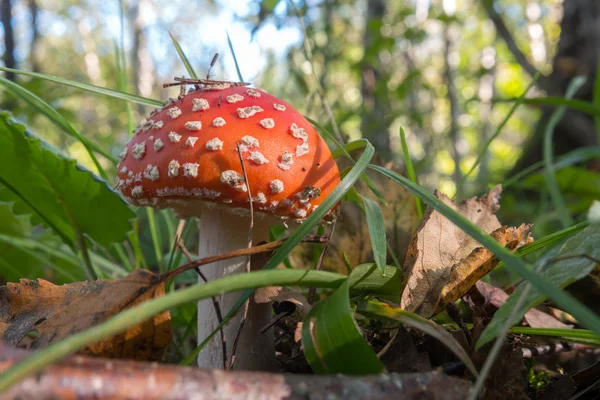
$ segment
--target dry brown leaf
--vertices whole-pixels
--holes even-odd
[[[526,313],[524,317],[530,327],[535,328],[553,328],[568,329],[573,328],[573,325],[564,324],[552,316],[539,310],[533,308]],[[497,308],[499,308],[506,302],[508,295],[501,289],[480,281],[481,282],[477,282],[476,287],[479,292],[484,298],[486,302],[491,304]]]
[[[163,296],[165,292],[165,283],[156,275],[146,270],[139,269],[119,280],[101,280],[80,282],[58,286],[42,279],[32,280],[21,279],[20,283],[9,283],[5,286],[0,287],[0,339],[11,346],[16,346],[29,332],[36,330],[39,334],[30,347],[34,349],[38,349],[99,324],[123,310],[153,298]],[[170,343],[172,338],[169,311],[154,316],[149,320],[128,329],[123,333],[90,345],[82,350],[83,354],[117,358],[126,358],[138,360],[156,360],[161,358],[165,348]]]
[[[405,284],[400,306],[406,310],[427,317],[433,316],[449,303],[457,299],[474,285],[476,281],[489,272],[498,262],[492,254],[440,213],[429,207],[410,243],[404,267]],[[499,207],[501,187],[499,184],[485,196],[469,199],[456,206],[443,194],[436,191],[435,196],[449,206],[464,216],[487,233],[493,235],[500,243],[513,249],[529,240],[528,233],[529,225],[513,228],[502,227],[495,214]]]

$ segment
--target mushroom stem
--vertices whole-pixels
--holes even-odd
[[[260,333],[261,328],[270,322],[272,316],[271,303],[257,304],[251,298],[247,317],[239,340],[236,355],[235,369],[245,370],[276,371],[276,366],[273,332]],[[211,210],[203,209],[199,225],[200,236],[198,250],[198,257],[204,257],[246,247],[248,243],[247,218],[243,219],[224,210],[217,209]],[[209,336],[219,324],[212,302],[208,299],[198,302],[198,339],[199,343]],[[211,281],[233,273],[245,273],[246,257],[238,257],[221,261],[203,268],[206,278]],[[198,366],[202,368],[223,368],[223,354],[220,335],[215,335],[211,341],[198,355]],[[223,329],[227,348],[227,355],[231,354],[234,340],[240,325],[241,313],[237,314]],[[267,220],[255,219],[253,231],[253,242],[269,241],[269,226]],[[226,315],[240,297],[241,291],[222,295],[217,297],[222,314]]]

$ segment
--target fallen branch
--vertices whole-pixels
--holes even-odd
[[[324,376],[314,375],[277,374],[236,371],[209,370],[160,364],[113,360],[75,356],[48,367],[35,376],[26,378],[1,395],[4,400],[35,398],[39,400],[62,398],[126,398],[131,400],[142,399],[188,399],[200,397],[205,400],[222,399],[324,399],[344,399],[351,394],[352,398],[385,399],[393,398],[446,399],[458,399],[465,398],[471,385],[468,381],[434,372],[429,373],[376,375],[356,377],[337,375]],[[6,347],[0,343],[0,374],[31,352]]]

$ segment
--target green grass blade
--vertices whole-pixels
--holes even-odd
[[[418,184],[414,168],[406,140],[404,129],[400,127],[400,135],[403,152],[407,174],[409,179],[416,184]],[[420,220],[423,216],[423,207],[421,201],[419,197],[415,196],[415,200],[417,213]]]
[[[349,287],[349,280],[346,280],[334,293],[314,306],[308,313],[303,321],[302,332],[302,343],[306,359],[314,372],[318,374],[326,374],[339,373],[352,375],[375,374],[385,372],[385,368],[365,339],[354,318],[350,300]]]
[[[587,147],[576,149],[559,157],[554,165],[555,171],[564,168],[571,166],[575,164],[587,161],[591,159],[595,159],[600,158],[600,147]],[[513,185],[525,177],[535,172],[540,168],[544,166],[544,161],[539,161],[516,174],[502,183],[504,189]]]
[[[365,212],[370,239],[375,262],[381,272],[385,273],[387,254],[385,225],[383,215],[378,203],[371,199],[361,196],[361,198],[365,207]]]
[[[563,118],[566,111],[566,107],[562,106],[553,112],[548,122],[544,133],[543,148],[543,157],[545,169],[545,177],[551,199],[558,214],[563,227],[565,228],[573,224],[573,220],[570,214],[566,203],[560,190],[553,166],[553,138],[554,130],[558,124]],[[566,91],[565,97],[568,99],[572,98],[585,82],[587,80],[583,77],[576,77],[571,82]]]
[[[189,75],[194,79],[198,79],[198,77],[195,72],[191,64],[188,59],[179,43],[175,37],[170,31],[169,33],[170,37],[180,58],[184,65]]]
[[[600,334],[600,317],[584,305],[537,273],[531,270],[531,266],[515,255],[474,224],[427,191],[404,177],[394,172],[379,166],[372,165],[368,167],[389,177],[418,196],[426,203],[438,211],[465,232],[495,254],[512,271],[516,273],[529,282],[544,295],[550,298],[560,307],[571,314],[584,326]]]
[[[101,324],[53,344],[27,357],[3,372],[0,376],[0,394],[20,380],[79,350],[88,344],[98,341],[106,337],[123,332],[128,328],[142,322],[159,313],[179,305],[212,297],[228,292],[233,292],[267,286],[312,286],[330,288],[338,288],[347,278],[343,275],[329,272],[319,271],[291,270],[282,270],[258,271],[245,274],[236,274],[201,285],[197,285],[169,293],[162,297],[145,302],[120,313]]]
[[[28,76],[45,80],[72,87],[86,91],[139,104],[155,107],[161,107],[163,103],[158,100],[149,99],[136,95],[116,90],[70,80],[67,79],[46,74],[30,72],[2,67],[0,67],[0,71],[8,72],[12,72],[16,74]]]
[[[565,329],[543,328],[519,327],[514,327],[510,329],[510,333],[537,336],[556,337],[564,341],[575,343],[579,343],[593,346],[600,347],[600,336],[589,330],[577,329]]]
[[[478,156],[468,173],[464,175],[461,181],[465,182],[466,180],[477,167],[480,163],[486,154],[488,149],[491,144],[499,135],[504,127],[510,119],[519,106],[525,102],[525,97],[528,92],[535,84],[540,76],[540,72],[538,70],[530,83],[523,93],[518,98],[514,100],[514,103],[509,112],[497,128],[494,134],[489,138],[484,147]]]
[[[593,92],[593,105],[600,111],[600,62],[599,62],[597,67],[596,76]],[[594,116],[594,124],[599,144],[600,142],[600,113]],[[600,56],[598,60],[600,61]]]
[[[54,125],[69,135],[77,139],[85,148],[102,178],[108,181],[107,175],[103,168],[95,156],[94,151],[102,155],[115,164],[117,163],[116,159],[83,136],[76,131],[63,116],[50,105],[36,95],[25,88],[7,79],[0,77],[0,83],[7,89],[17,97],[25,101],[31,107],[47,117]]]
[[[160,236],[158,233],[157,221],[156,223],[154,209],[150,207],[146,207],[146,211],[147,215],[148,223],[150,230],[151,236],[157,264],[159,271],[163,272],[162,261],[163,256],[162,251],[162,244],[160,240]]]
[[[600,116],[600,107],[597,106],[587,101],[575,99],[567,99],[563,97],[554,97],[531,98],[523,99],[523,103],[528,105],[545,106],[555,106],[560,107],[560,106],[580,111],[593,116]],[[508,99],[495,99],[494,102],[513,102],[519,99],[517,98],[512,98]]]
[[[354,150],[363,149],[366,145],[367,141],[363,140],[357,140],[350,142],[334,149],[332,153],[333,158],[338,158],[343,155],[349,158],[349,152]]]
[[[349,191],[360,177],[368,166],[375,153],[374,147],[367,140],[367,144],[363,153],[359,159],[338,185],[313,213],[308,217],[273,255],[263,269],[266,270],[275,268],[284,261],[289,254],[302,240],[322,219],[329,210],[342,199],[345,193]],[[253,289],[245,292],[234,305],[231,310],[223,319],[223,320],[215,329],[182,363],[182,365],[190,365],[202,349],[205,344],[209,342],[212,338],[238,311],[244,304],[247,299],[253,294]]]
[[[232,42],[229,34],[228,31],[226,33],[228,45],[235,63],[236,71],[240,82],[244,82],[244,80],[241,71]]]

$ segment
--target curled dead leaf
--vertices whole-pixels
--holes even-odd
[[[526,313],[524,317],[530,327],[535,328],[545,328],[568,329],[573,328],[573,325],[564,324],[554,317],[548,314],[534,308],[532,308]],[[492,304],[494,307],[499,308],[505,303],[509,296],[501,289],[480,281],[476,283],[476,289],[484,298],[486,302]]]
[[[19,283],[9,283],[5,286],[0,287],[0,339],[9,345],[16,346],[29,332],[36,330],[38,334],[31,344],[31,348],[38,349],[99,324],[125,309],[132,307],[152,298],[163,296],[165,292],[165,282],[156,275],[146,270],[139,269],[119,280],[101,280],[80,282],[58,286],[42,279],[32,280],[21,279]],[[130,328],[125,332],[92,344],[82,350],[82,354],[116,358],[126,358],[138,360],[157,360],[161,358],[165,348],[171,341],[172,337],[170,320],[170,315],[167,311],[156,315],[149,320]]]
[[[494,255],[436,210],[429,208],[426,212],[410,243],[404,266],[404,290],[402,294],[401,307],[406,310],[429,318],[443,310],[448,304],[455,301],[464,294],[481,278],[494,268],[499,263]],[[494,213],[498,210],[502,187],[498,185],[486,195],[479,198],[471,198],[455,206],[446,195],[436,191],[435,196],[449,206],[464,216],[487,233],[491,235],[503,245],[513,250],[532,240],[529,236],[530,225],[524,224],[517,228],[502,226]]]

